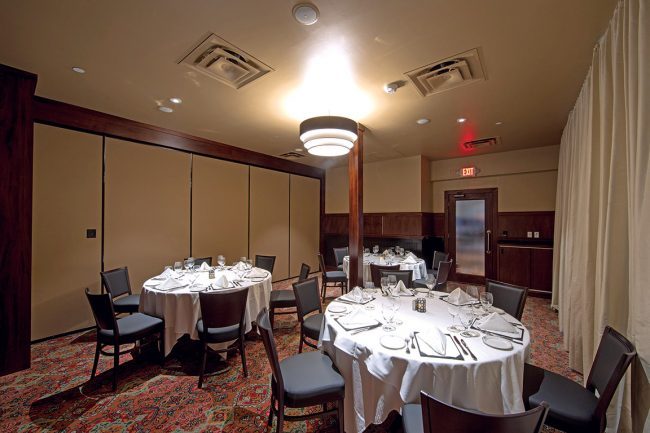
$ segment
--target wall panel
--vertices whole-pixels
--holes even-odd
[[[250,171],[250,228],[249,253],[252,258],[257,254],[268,255],[276,255],[276,260],[273,275],[273,281],[285,279],[289,277],[289,174],[259,168],[251,166]]]
[[[95,291],[99,290],[101,263],[101,201],[102,179],[102,137],[94,135],[37,124],[34,128],[34,139],[32,245],[32,317],[31,339],[34,340],[87,327],[94,324],[93,317],[84,293],[86,286]],[[86,238],[86,229],[96,229],[97,238]]]
[[[213,256],[213,264],[216,264],[216,257],[220,254],[225,256],[228,264],[240,257],[248,255],[248,234],[249,166],[200,156],[194,156],[192,171],[192,254],[196,257]]]
[[[318,270],[318,264],[317,253],[319,249],[320,229],[320,180],[291,174],[290,182],[290,276],[298,276],[303,262],[309,265],[313,271]]]
[[[106,270],[128,265],[133,291],[139,293],[143,282],[149,277],[162,271],[163,266],[172,264],[176,260],[181,260],[190,253],[190,154],[106,137],[105,214],[105,233],[104,266]]]

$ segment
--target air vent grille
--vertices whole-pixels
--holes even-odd
[[[219,37],[212,33],[179,62],[188,66],[235,89],[239,89],[273,70],[269,66]]]
[[[474,82],[485,80],[485,76],[477,48],[471,50],[446,59],[438,61],[405,73],[422,96],[428,96]]]
[[[472,150],[479,149],[496,145],[500,143],[500,137],[488,137],[470,141],[463,143],[463,147],[467,150]]]
[[[280,157],[291,159],[295,159],[304,158],[306,155],[302,153],[291,151],[289,152],[288,152],[278,155]]]

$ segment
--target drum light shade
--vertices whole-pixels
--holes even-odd
[[[350,119],[336,116],[321,116],[308,119],[304,121],[300,124],[300,138],[305,148],[311,154],[321,156],[338,156],[347,154],[352,149],[357,138],[357,130],[358,126],[356,122]]]

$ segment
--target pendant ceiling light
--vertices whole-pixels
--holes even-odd
[[[353,147],[354,143],[357,139],[357,123],[351,119],[335,116],[321,116],[311,118],[304,121],[300,124],[300,138],[305,148],[311,154],[321,156],[338,156],[347,154]]]

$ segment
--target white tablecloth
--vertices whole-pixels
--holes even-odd
[[[404,403],[419,402],[420,390],[425,391],[447,403],[488,413],[501,414],[517,413],[525,410],[522,399],[523,369],[530,342],[528,330],[524,330],[523,345],[513,344],[514,348],[510,351],[501,351],[485,345],[480,337],[464,339],[479,361],[473,361],[470,356],[465,356],[465,361],[422,357],[416,349],[411,349],[411,354],[406,354],[405,349],[393,350],[384,348],[379,341],[380,337],[388,334],[381,327],[354,335],[343,329],[335,320],[328,308],[321,332],[321,346],[331,356],[344,378],[346,387],[345,404],[345,430],[349,433],[362,432],[370,423],[382,423],[393,409],[399,411]],[[412,297],[400,298],[400,310],[395,317],[405,322],[392,333],[403,337],[414,331],[423,331],[432,326],[437,326],[447,333],[446,327],[452,323],[447,302],[427,297],[427,313],[419,313],[412,310]],[[375,310],[364,310],[383,323],[381,305],[389,299],[380,296],[368,305],[375,305]],[[347,308],[366,308],[347,304]],[[507,320],[517,322],[514,318],[506,315]],[[344,304],[333,302],[330,306]]]
[[[198,333],[196,329],[196,324],[201,315],[198,292],[192,291],[189,286],[169,291],[160,291],[146,286],[161,282],[150,279],[145,282],[140,297],[140,311],[161,318],[165,319],[165,355],[169,354],[177,340],[187,333],[191,339],[198,340]],[[243,286],[217,290],[236,290],[245,287],[249,287],[246,311],[246,333],[252,329],[251,323],[262,309],[269,306],[270,294],[272,289],[271,274],[267,272],[267,276],[264,280],[255,282],[244,279],[241,284]],[[228,270],[215,272],[215,279],[210,280],[207,272],[202,271],[183,276],[183,281],[190,283],[196,278],[196,283],[206,285],[215,282],[220,276],[225,274],[230,282],[238,277],[235,272]]]
[[[363,282],[372,282],[370,266],[371,263],[385,265],[393,264],[391,265],[400,264],[400,270],[413,270],[413,280],[426,278],[427,272],[425,261],[422,259],[418,258],[415,264],[403,263],[403,258],[395,256],[390,264],[388,261],[380,262],[381,255],[368,254],[364,254],[363,277]],[[349,256],[345,256],[343,260],[343,270],[349,278]]]

